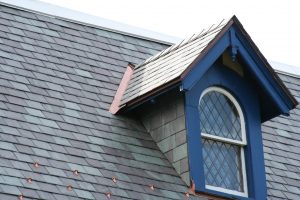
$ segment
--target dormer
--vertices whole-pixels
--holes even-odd
[[[111,107],[111,112],[115,114],[133,114],[139,117],[161,150],[173,165],[187,185],[192,186],[196,192],[233,199],[256,200],[266,199],[266,184],[261,127],[261,123],[280,115],[288,115],[290,110],[296,107],[297,102],[285,86],[246,32],[237,18],[233,16],[230,20],[224,21],[205,30],[173,46],[150,58],[140,65],[135,67],[130,65],[125,73],[114,101]]]

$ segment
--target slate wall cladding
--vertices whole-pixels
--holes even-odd
[[[189,168],[187,154],[187,146],[186,131],[184,109],[184,100],[183,95],[174,92],[166,95],[155,100],[155,102],[147,108],[147,112],[142,112],[148,115],[142,115],[142,121],[144,125],[149,132],[160,149],[166,156],[180,175],[184,182],[188,185],[190,184],[189,173]]]

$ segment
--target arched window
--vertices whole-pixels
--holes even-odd
[[[202,142],[202,146],[203,166],[205,178],[205,188],[236,195],[244,196],[248,196],[245,163],[245,157],[244,150],[247,144],[244,116],[241,108],[236,100],[230,93],[223,89],[218,87],[211,87],[205,90],[204,90],[200,98],[199,106],[200,126]]]

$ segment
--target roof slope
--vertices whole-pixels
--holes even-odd
[[[159,150],[150,136],[138,122],[127,118],[114,116],[109,113],[108,109],[128,62],[139,63],[167,46],[156,43],[102,30],[97,28],[70,22],[57,18],[42,15],[0,5],[0,150],[0,199],[10,200],[23,193],[25,199],[106,199],[105,192],[111,192],[114,199],[182,199],[183,194],[187,189],[171,165]],[[79,177],[73,174],[72,170],[79,170]],[[34,167],[33,162],[39,162],[40,168]],[[117,184],[112,183],[112,176],[117,178]],[[150,183],[156,187],[154,191],[149,189]],[[30,177],[34,180],[31,184],[25,180]],[[66,185],[71,185],[74,190],[68,191]]]
[[[298,104],[297,108],[293,109],[289,117],[281,116],[273,119],[267,122],[262,126],[265,157],[266,173],[268,192],[268,199],[276,200],[287,199],[291,199],[295,200],[300,199],[300,107]],[[284,83],[299,102],[300,102],[300,77],[294,77],[287,75],[279,74]]]
[[[167,160],[159,150],[150,136],[138,122],[129,118],[112,115],[107,111],[109,107],[128,62],[136,64],[167,47],[160,44],[106,31],[99,28],[80,24],[4,6],[0,6],[0,199],[14,200],[22,193],[26,199],[53,199],[57,200],[80,199],[106,199],[105,192],[112,192],[112,199],[183,199],[183,193],[187,189]],[[263,125],[269,199],[300,199],[300,149],[300,138],[299,134],[300,122],[300,107],[298,106],[289,117],[279,117]],[[300,79],[282,75],[281,77],[298,100],[300,100]],[[33,167],[33,162],[39,162],[40,168]],[[79,170],[79,177],[73,174],[72,170]],[[67,185],[72,185],[73,191],[67,191]],[[117,184],[112,183],[112,176],[117,178]],[[148,188],[152,183],[155,187],[154,192]],[[25,180],[30,177],[34,180],[31,184]]]
[[[198,34],[196,34],[189,38],[176,45],[174,45],[148,59],[140,65],[135,68],[134,72],[127,89],[122,98],[122,105],[136,98],[144,95],[154,89],[167,83],[180,76],[193,62],[197,58],[213,39],[217,36],[228,21],[223,21],[217,25],[213,25],[207,29],[202,31]]]
[[[170,45],[181,40],[176,37],[167,35],[149,30],[137,27],[111,20],[92,15],[82,12],[77,11],[64,7],[38,0],[0,0],[1,4],[16,7],[22,7],[22,9],[34,10],[35,13],[39,12],[41,13],[63,18],[69,21],[78,21],[82,24],[86,23],[94,26],[98,26],[105,30],[107,30],[125,35],[134,36],[134,37],[154,41],[169,45]]]

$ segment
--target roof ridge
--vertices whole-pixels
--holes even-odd
[[[142,63],[137,66],[136,69],[143,66],[160,58],[180,48],[197,40],[208,34],[213,32],[218,29],[225,26],[227,23],[227,22],[231,20],[231,18],[228,20],[222,19],[218,25],[213,24],[207,28],[205,30],[205,28],[200,31],[201,32],[197,34],[195,33],[191,35],[193,36],[188,37],[180,42],[176,44],[174,44],[166,49],[161,51],[147,59]]]
[[[22,0],[23,1],[13,0],[0,0],[0,5],[7,6],[7,7],[29,12],[49,17],[62,20],[69,22],[87,26],[97,28],[115,33],[126,35],[132,37],[141,39],[166,45],[170,45],[174,44],[174,42],[180,40],[177,37],[145,29],[131,25],[123,23],[118,22],[113,20],[107,19],[92,15],[82,12],[59,6],[49,3],[37,1],[35,4],[44,4],[39,6],[44,8],[41,10],[37,10],[37,6],[33,8],[30,8],[30,5],[25,6],[27,2],[28,5],[33,2]],[[103,23],[104,19],[106,24],[109,22],[114,24],[114,27],[109,27],[105,25],[101,24],[94,19],[90,20],[67,17],[67,14],[57,15],[58,12],[54,13],[55,11],[53,8],[46,12],[47,6],[50,7],[50,6],[62,9],[62,8],[66,9],[66,13],[71,12],[76,12],[80,17],[84,15],[96,18]],[[131,29],[135,29],[135,33],[130,31]],[[19,3],[24,2],[25,3]]]
[[[277,74],[284,75],[295,78],[300,79],[300,75],[299,74],[295,74],[285,71],[277,69],[274,69],[274,70]]]

